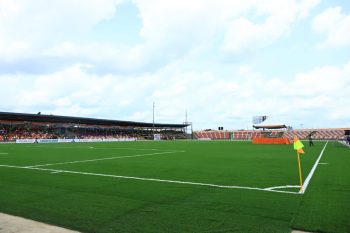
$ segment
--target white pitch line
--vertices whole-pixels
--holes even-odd
[[[328,163],[319,163],[319,165],[328,165]]]
[[[51,172],[51,174],[54,174],[61,173],[61,171],[55,171]]]
[[[321,159],[325,149],[328,143],[328,141],[327,141],[322,150],[318,158],[312,168],[310,172],[305,180],[303,185],[302,186],[301,193],[304,194],[314,173],[320,160]]]
[[[98,149],[113,150],[119,150],[117,149],[124,150],[138,150],[142,151],[144,150],[159,151],[163,151],[180,152],[186,152],[183,150],[165,149],[148,148],[140,148],[124,147],[111,148],[107,147],[94,147],[94,149]]]
[[[106,177],[122,179],[128,179],[135,180],[150,181],[168,183],[183,184],[188,185],[201,186],[218,188],[233,189],[239,189],[254,190],[272,192],[282,193],[295,194],[297,195],[301,193],[296,192],[285,191],[275,190],[270,190],[262,188],[248,187],[242,186],[238,186],[220,185],[207,183],[193,182],[186,181],[170,180],[151,178],[138,177],[126,176],[117,175],[103,174],[97,173],[83,172],[64,170],[51,169],[34,167],[24,167],[8,165],[0,165],[0,167],[16,168],[21,169],[37,170],[42,171],[47,171],[61,173],[77,174],[82,175],[98,176],[102,177]]]
[[[283,186],[278,186],[265,188],[265,190],[272,190],[276,189],[291,188],[300,188],[300,186],[296,185],[287,185]]]
[[[347,147],[350,147],[350,143],[349,145],[348,143],[344,141],[339,141],[338,139],[338,142]]]
[[[131,150],[148,151],[146,150],[155,151],[164,151],[181,152],[185,152],[182,150],[164,149],[146,148],[141,148],[123,147],[93,147],[93,149],[97,149],[112,150]],[[38,145],[34,146],[24,146],[22,147],[33,148],[47,148],[64,149],[92,149],[91,146],[49,146],[41,145]]]
[[[26,166],[26,168],[44,167],[46,166],[57,165],[70,164],[81,163],[90,162],[107,160],[120,159],[126,158],[139,157],[156,155],[167,154],[172,154],[176,152],[156,152],[158,153],[142,154],[133,155],[125,156],[119,156],[102,158],[96,159],[82,160],[65,162],[55,163],[45,164],[41,164],[29,166]]]

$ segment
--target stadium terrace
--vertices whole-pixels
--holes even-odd
[[[153,139],[153,134],[160,134],[161,139],[186,139],[185,129],[189,124],[179,124],[149,123],[128,121],[124,121],[101,119],[77,117],[37,114],[12,113],[6,112],[0,112],[0,141],[14,141],[17,139],[76,139],[119,138],[134,138],[138,140]]]

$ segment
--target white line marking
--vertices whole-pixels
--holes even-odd
[[[126,158],[139,157],[157,155],[168,154],[172,154],[176,152],[159,152],[155,153],[145,154],[140,154],[125,156],[118,156],[95,159],[83,160],[64,162],[57,163],[43,164],[28,166],[25,167],[27,168],[31,168],[48,166],[55,165],[71,164],[80,163],[90,162],[106,160],[121,159]]]
[[[328,141],[327,141],[322,150],[318,158],[312,168],[310,172],[305,180],[301,190],[301,193],[304,194],[314,173],[320,160],[321,159],[325,149],[328,143]]]
[[[278,186],[265,188],[265,190],[272,190],[276,189],[291,188],[300,188],[300,186],[296,185],[287,185],[283,186]]]
[[[338,141],[338,142],[347,147],[350,147],[350,144],[346,143],[348,142],[342,141]]]
[[[328,163],[319,163],[319,165],[328,165]]]
[[[51,172],[51,174],[54,174],[61,173],[61,171],[55,171]]]
[[[114,148],[104,147],[96,147],[93,149],[97,149],[114,150],[118,150],[116,149],[125,150],[142,150],[140,151],[144,150],[159,151],[163,151],[180,152],[186,152],[183,150],[165,149],[146,148],[141,148],[119,147]]]
[[[143,148],[117,147],[93,147],[93,149],[97,149],[112,150],[138,150],[142,151],[146,150],[157,151],[166,151],[179,152],[183,152],[183,150],[164,149],[147,148]],[[33,146],[23,146],[21,147],[34,148],[45,148],[70,149],[92,149],[91,146],[54,146],[40,145],[37,145]]]
[[[65,170],[49,169],[45,168],[29,167],[24,167],[8,165],[0,165],[0,167],[14,168],[23,169],[46,171],[62,173],[76,174],[83,175],[97,176],[124,179],[140,180],[145,181],[150,181],[168,183],[182,184],[200,186],[213,187],[217,188],[234,189],[239,189],[254,190],[272,192],[282,193],[295,194],[297,195],[301,193],[295,192],[286,191],[274,190],[270,190],[262,188],[248,187],[242,186],[238,186],[220,185],[207,183],[193,182],[186,181],[170,180],[151,178],[138,177],[126,176],[103,174],[98,173],[82,172]]]

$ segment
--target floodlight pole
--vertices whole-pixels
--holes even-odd
[[[187,118],[187,109],[185,112],[185,125],[186,123],[185,131],[186,135],[188,131],[187,128],[188,121]]]
[[[154,118],[155,106],[155,102],[153,102],[153,120],[152,129],[154,135]]]

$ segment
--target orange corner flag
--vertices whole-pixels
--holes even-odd
[[[299,153],[303,154],[305,153],[302,148],[304,147],[304,146],[300,140],[299,140],[297,136],[294,136],[294,150],[295,150]]]
[[[299,140],[297,136],[294,136],[294,150],[298,151],[297,152],[298,162],[299,171],[300,181],[300,192],[301,194],[303,190],[302,189],[303,185],[302,178],[302,173],[300,161],[300,154],[304,154],[304,152],[302,148],[304,147],[304,146],[300,140]]]

